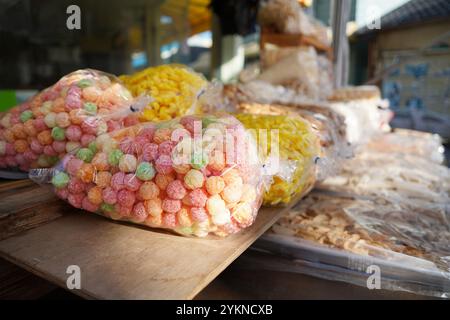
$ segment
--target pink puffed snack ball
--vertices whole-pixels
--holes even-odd
[[[208,197],[202,189],[196,189],[188,193],[188,195],[189,203],[194,207],[204,207],[208,198]]]
[[[43,153],[44,147],[45,146],[41,145],[37,139],[33,138],[31,141],[30,146],[31,150],[37,154],[39,154]]]
[[[155,164],[155,168],[158,173],[164,174],[168,174],[172,172],[173,170],[173,165],[172,161],[171,156],[163,154],[159,154],[161,155],[156,159]]]
[[[163,225],[167,228],[175,228],[177,223],[176,215],[172,213],[164,213],[162,217],[162,221]]]
[[[181,208],[181,201],[179,200],[174,200],[167,198],[165,199],[164,199],[162,203],[162,207],[163,211],[170,213],[174,213],[178,212]]]
[[[167,195],[172,199],[180,200],[184,198],[187,192],[183,184],[180,180],[174,180],[167,185],[166,190]]]
[[[125,174],[122,172],[118,172],[114,174],[111,179],[111,185],[114,190],[118,191],[124,188],[125,188],[124,177],[125,179]]]
[[[200,222],[207,221],[208,219],[208,215],[205,209],[201,207],[192,207],[190,210],[191,215],[193,220],[196,221]]]
[[[133,138],[129,137],[125,137],[120,143],[119,146],[120,150],[125,154],[132,154],[137,150],[136,148],[136,144],[137,144]]]
[[[130,207],[134,204],[135,200],[135,193],[126,189],[123,189],[119,191],[118,190],[117,199],[118,204],[124,207]]]
[[[84,192],[85,190],[85,184],[79,179],[75,177],[69,181],[68,185],[68,189],[71,194],[79,194]]]
[[[151,161],[156,159],[158,155],[158,145],[153,143],[145,143],[142,149],[142,159],[145,161]]]
[[[124,178],[124,182],[125,188],[131,191],[135,192],[139,190],[142,183],[135,175],[131,173],[132,174],[126,174]]]
[[[117,202],[117,191],[110,187],[106,187],[102,192],[102,196],[105,203],[113,205],[114,204]]]
[[[161,143],[158,148],[159,154],[170,156],[172,154],[173,146],[174,148],[174,143],[171,141],[165,141]]]
[[[71,175],[76,176],[77,174],[84,162],[83,161],[79,159],[74,157],[68,161],[66,168],[66,171]]]
[[[53,150],[55,151],[56,155],[63,154],[65,151],[66,147],[66,143],[63,141],[53,141],[52,146]]]
[[[80,193],[75,194],[71,193],[70,192],[67,198],[68,202],[74,207],[76,208],[80,208],[82,207],[82,203],[84,196],[84,194]]]
[[[67,139],[70,141],[78,141],[80,140],[82,135],[82,131],[80,127],[76,125],[70,125],[66,130],[65,134]]]
[[[132,215],[133,220],[137,222],[141,222],[145,221],[148,215],[147,210],[146,210],[143,202],[139,202],[135,204],[133,208]]]

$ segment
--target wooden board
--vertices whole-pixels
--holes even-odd
[[[57,199],[49,188],[43,188],[28,180],[20,180],[16,181],[0,182],[0,239],[6,238],[18,233],[41,225],[47,222],[62,216],[62,207],[66,208],[65,204]]]
[[[62,217],[38,227],[0,241],[0,256],[60,286],[65,288],[68,275],[66,271],[69,265],[78,265],[81,269],[81,290],[72,291],[85,298],[108,299],[191,299],[198,293],[272,225],[287,208],[267,208],[261,209],[254,225],[242,232],[224,239],[204,239],[188,238],[133,225],[115,222],[96,215],[76,210],[58,200],[61,207],[54,210],[66,213]],[[9,191],[0,185],[0,195]],[[46,210],[45,206],[39,210]]]

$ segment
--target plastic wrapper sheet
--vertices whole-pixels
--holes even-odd
[[[341,171],[338,175],[330,177],[319,183],[318,187],[334,191],[365,196],[375,196],[385,198],[397,203],[408,204],[413,204],[417,207],[434,207],[438,210],[444,209],[447,215],[450,209],[450,170],[427,159],[409,154],[395,153],[389,153],[368,151],[357,154],[355,158],[343,163]]]
[[[428,206],[396,201],[378,196],[364,197],[357,194],[342,194],[321,190],[314,191],[275,224],[269,232],[256,242],[255,247],[292,258],[291,272],[299,272],[336,281],[343,281],[367,287],[368,279],[375,267],[379,268],[381,289],[398,290],[439,297],[450,298],[450,225],[445,207]]]
[[[244,114],[243,113],[235,115],[256,137],[258,144],[260,157],[264,159],[268,176],[273,176],[273,179],[267,187],[267,190],[264,195],[264,205],[286,205],[300,198],[310,191],[314,184],[316,179],[315,168],[319,152],[319,140],[308,122],[299,116],[271,115],[264,115]]]
[[[395,129],[393,132],[380,134],[375,137],[366,145],[361,148],[363,150],[372,150],[377,152],[396,153],[409,154],[428,159],[428,160],[441,165],[444,161],[444,148],[440,135],[404,129]]]
[[[59,165],[52,169],[30,171],[30,178],[40,183],[52,183],[58,196],[67,201],[74,207],[97,213],[116,220],[123,220],[158,228],[166,228],[183,235],[203,237],[209,234],[224,236],[234,233],[253,224],[261,203],[263,168],[257,154],[256,143],[240,122],[231,116],[215,117],[186,116],[169,121],[154,123],[142,123],[98,137],[92,149],[82,148],[76,154],[65,157]]]
[[[386,108],[388,104],[386,100],[374,99],[357,99],[359,100],[342,101],[330,102],[330,107],[335,111],[341,114],[345,119],[347,140],[355,146],[367,143],[371,138],[380,133],[391,130],[388,123],[394,114],[390,110]]]
[[[199,107],[200,97],[208,87],[208,82],[204,77],[185,66],[176,64],[170,64],[148,68],[131,75],[123,75],[120,78],[135,97],[143,95],[150,95],[153,99],[143,111],[141,117],[141,121],[156,121],[167,120],[186,115],[195,113]]]
[[[63,77],[55,84],[39,93],[24,103],[11,109],[0,116],[0,168],[19,168],[23,171],[27,171],[31,168],[44,168],[53,166],[67,153],[75,151],[79,148],[88,146],[101,134],[138,122],[137,113],[143,101],[150,97],[141,97],[140,103],[132,98],[131,94],[114,76],[95,70],[86,69],[76,71]]]

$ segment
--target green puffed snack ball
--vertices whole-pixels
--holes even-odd
[[[54,127],[52,130],[51,134],[54,140],[61,141],[65,139],[65,130],[61,128],[58,127]]]
[[[120,160],[123,155],[123,152],[117,149],[115,149],[110,152],[108,156],[108,161],[110,165],[116,166],[118,165]]]
[[[79,81],[78,80],[77,86],[81,88],[85,88],[90,86],[92,85],[92,81],[88,79],[83,79]]]
[[[97,153],[97,145],[95,141],[93,141],[89,143],[88,147],[89,151],[90,149],[94,154]]]
[[[22,122],[26,122],[28,120],[33,118],[33,112],[29,110],[22,112],[20,116],[21,123]]]
[[[206,166],[209,162],[208,157],[206,154],[198,153],[200,154],[194,154],[191,161],[191,166],[195,169],[200,170]]]
[[[76,156],[81,160],[88,163],[92,161],[94,154],[90,149],[86,148],[82,148],[77,152]]]
[[[56,187],[54,188],[62,188],[66,187],[69,182],[70,179],[68,175],[64,172],[59,172],[59,173],[52,177],[51,183]]]
[[[152,164],[148,162],[141,162],[138,166],[136,170],[136,175],[140,180],[147,181],[153,179],[156,173],[156,172]]]
[[[115,208],[115,206],[111,204],[103,203],[101,206],[101,210],[104,212],[109,213],[114,212]]]
[[[89,102],[87,102],[84,104],[84,108],[89,114],[93,115],[97,113],[97,105],[95,103]]]

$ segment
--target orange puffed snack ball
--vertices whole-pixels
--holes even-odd
[[[86,183],[93,182],[94,180],[95,169],[93,165],[89,163],[83,163],[77,174],[78,178],[82,181]]]

